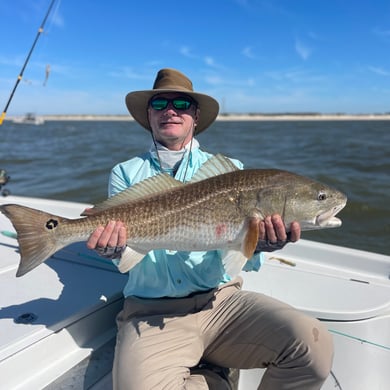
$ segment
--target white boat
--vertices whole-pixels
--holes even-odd
[[[16,124],[24,124],[41,125],[45,123],[45,121],[43,117],[36,116],[34,113],[27,113],[25,116],[19,117],[14,118],[12,122]]]
[[[95,253],[86,249],[85,243],[74,244],[60,251],[49,260],[21,278],[15,277],[19,259],[17,242],[13,236],[14,230],[9,220],[0,213],[0,346],[0,389],[85,389],[102,390],[111,389],[111,368],[116,331],[115,316],[122,306],[122,290],[127,278],[116,270],[109,262],[97,257]],[[390,256],[309,241],[302,239],[298,243],[289,245],[282,250],[267,255],[267,261],[259,273],[244,273],[244,288],[259,291],[287,302],[324,321],[334,337],[335,357],[331,375],[323,386],[324,390],[384,390],[390,387]],[[0,198],[0,204],[17,203],[71,217],[77,217],[88,205],[77,203],[22,197],[9,196]],[[261,370],[241,370],[239,390],[256,389],[260,380]]]

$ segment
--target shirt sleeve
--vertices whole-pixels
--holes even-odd
[[[109,197],[113,196],[126,189],[130,186],[130,183],[126,180],[126,176],[124,174],[121,166],[117,164],[112,170],[109,177],[108,189],[108,193]]]
[[[248,272],[253,271],[258,272],[263,263],[265,259],[264,255],[261,251],[260,253],[256,254],[250,259],[248,259],[243,268],[243,271]]]

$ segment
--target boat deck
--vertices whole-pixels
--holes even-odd
[[[19,278],[14,277],[19,261],[18,245],[16,240],[7,234],[14,231],[12,225],[4,216],[0,215],[0,251],[1,255],[0,278],[0,374],[2,381],[0,388],[14,389],[19,388],[42,388],[49,384],[64,372],[91,355],[93,351],[114,340],[116,330],[115,317],[122,307],[122,289],[127,279],[126,275],[120,274],[110,262],[99,257],[92,251],[87,250],[85,243],[73,244],[55,254],[52,258],[29,273]],[[79,210],[65,202],[59,202],[28,199],[29,206],[75,218],[87,205],[78,205]],[[0,199],[1,203],[16,203],[23,204],[24,198],[8,197]],[[16,366],[25,368],[15,371]]]
[[[99,390],[111,388],[110,372],[116,333],[115,318],[122,306],[122,289],[128,277],[118,272],[111,262],[97,257],[95,253],[86,249],[85,243],[73,244],[55,254],[52,258],[23,277],[15,278],[19,260],[17,241],[12,236],[14,230],[10,222],[0,214],[0,289],[0,389],[88,389]],[[284,301],[325,322],[334,336],[335,358],[332,373],[322,389],[387,389],[390,382],[390,266],[390,256],[355,250],[304,240],[273,253],[267,254],[267,260],[259,273],[243,273],[245,289],[257,291]],[[17,203],[70,217],[76,217],[89,205],[10,196],[0,199],[0,203]],[[242,370],[239,390],[257,389],[262,370]]]

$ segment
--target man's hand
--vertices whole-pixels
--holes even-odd
[[[301,231],[300,226],[298,222],[292,222],[290,226],[290,231],[291,232],[287,233],[285,228],[284,223],[280,215],[276,214],[268,216],[263,220],[259,222],[259,240],[255,252],[256,253],[263,251],[271,252],[272,251],[283,248],[288,242],[295,242],[300,239]]]
[[[89,249],[93,249],[97,251],[101,256],[109,258],[116,258],[120,256],[126,246],[126,239],[127,237],[126,228],[122,221],[111,221],[104,227],[100,226],[92,233],[87,242],[87,246]]]

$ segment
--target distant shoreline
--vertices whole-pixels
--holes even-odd
[[[217,121],[285,121],[336,120],[390,120],[390,114],[222,114],[217,117]],[[46,121],[125,121],[133,121],[134,119],[129,115],[36,115],[40,118],[42,118]],[[5,119],[11,121],[22,116],[10,116]]]

